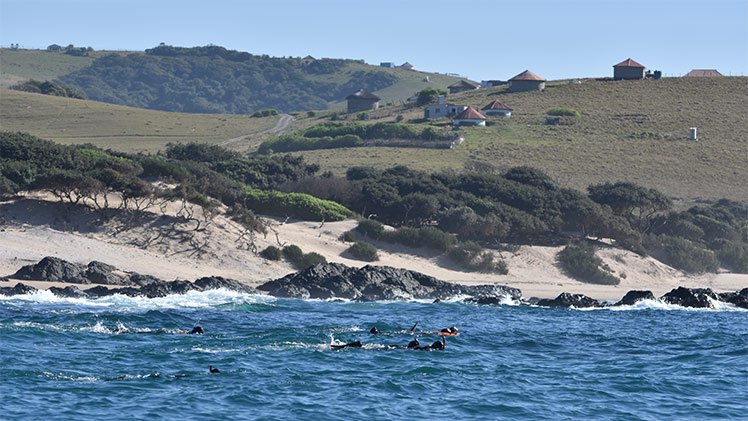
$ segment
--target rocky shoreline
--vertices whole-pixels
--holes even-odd
[[[192,281],[181,280],[165,281],[149,275],[119,271],[116,267],[97,261],[84,265],[72,263],[55,257],[46,257],[36,264],[23,267],[10,277],[19,280],[59,282],[74,284],[64,287],[52,286],[49,291],[60,297],[97,298],[116,294],[153,298],[196,291],[203,291],[221,288],[249,294],[266,294],[276,297],[307,299],[342,299],[358,301],[425,299],[437,301],[460,296],[464,301],[479,304],[500,304],[509,300],[526,304],[549,307],[583,308],[631,305],[643,300],[658,300],[651,291],[629,291],[618,303],[609,304],[584,295],[565,292],[553,299],[524,298],[520,289],[501,285],[463,285],[442,281],[419,272],[383,266],[368,266],[356,268],[336,263],[320,264],[252,288],[238,281],[221,277],[205,277]],[[748,309],[748,288],[733,292],[718,293],[706,288],[693,288],[677,287],[658,299],[664,303],[695,308],[713,308],[716,300]],[[12,296],[33,293],[38,289],[20,282],[12,287],[0,287],[0,295]],[[97,285],[83,291],[76,285]]]

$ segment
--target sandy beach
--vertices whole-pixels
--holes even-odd
[[[220,214],[198,231],[194,222],[168,216],[176,211],[177,204],[170,204],[165,215],[153,208],[125,225],[120,217],[101,222],[97,214],[54,202],[43,194],[0,204],[0,277],[10,277],[22,266],[35,263],[47,255],[84,264],[96,259],[125,271],[151,275],[167,280],[180,279],[193,280],[200,277],[215,275],[234,279],[255,286],[295,271],[288,263],[269,261],[255,254],[247,242],[241,239],[242,227]],[[657,297],[678,286],[711,288],[718,292],[739,290],[748,286],[748,275],[725,273],[694,276],[685,274],[650,257],[642,257],[624,250],[609,248],[599,249],[598,254],[622,280],[618,286],[594,285],[580,282],[566,276],[556,263],[555,256],[562,247],[523,246],[511,252],[496,252],[508,263],[509,275],[465,272],[456,267],[445,258],[429,251],[384,243],[374,243],[379,249],[380,260],[372,264],[405,268],[427,274],[446,281],[467,284],[500,284],[520,288],[525,297],[552,298],[563,292],[581,293],[602,300],[618,300],[629,290],[651,290]],[[370,264],[353,259],[344,251],[350,246],[339,239],[342,233],[355,227],[356,220],[328,223],[277,220],[269,217],[270,227],[267,235],[258,234],[254,242],[255,250],[259,251],[270,245],[280,246],[294,244],[306,252],[317,252],[330,261],[358,267]],[[55,283],[27,282],[38,288],[47,288]]]

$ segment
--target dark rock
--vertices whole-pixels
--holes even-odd
[[[63,288],[57,287],[50,287],[49,290],[51,292],[55,295],[60,297],[73,298],[87,298],[90,296],[86,292],[82,291],[76,286],[71,285]]]
[[[277,297],[289,297],[307,299],[320,299],[343,298],[361,301],[415,299],[443,299],[459,295],[469,295],[475,298],[509,296],[518,300],[522,293],[516,288],[494,285],[465,286],[450,283],[413,271],[382,266],[366,266],[362,268],[353,268],[337,263],[327,263],[313,266],[307,269],[261,285],[257,288]]]
[[[144,275],[137,273],[131,273],[129,276],[130,282],[138,286],[144,286],[156,282],[162,282],[164,281],[154,276],[148,275]]]
[[[538,305],[541,299],[537,297],[530,297],[526,299],[523,299],[523,302],[528,305]]]
[[[601,307],[602,305],[599,301],[581,294],[573,294],[564,292],[554,299],[540,299],[537,304],[538,306],[557,307],[573,307],[578,308]]]
[[[44,258],[38,263],[34,265],[27,265],[18,270],[12,277],[17,279],[49,281],[56,282],[85,283],[89,281],[82,275],[87,267],[69,262],[58,258],[49,256]]]
[[[730,303],[738,307],[748,309],[748,287],[736,292],[731,292],[718,294],[719,300],[725,302]]]
[[[221,288],[244,293],[251,294],[257,294],[258,292],[256,289],[243,284],[238,281],[217,276],[205,277],[195,280],[194,284],[197,288],[203,291],[215,289],[221,289]]]
[[[710,299],[719,300],[719,298],[711,289],[705,288],[693,288],[677,287],[660,298],[665,302],[685,307],[704,308],[713,308],[713,305]]]
[[[656,299],[652,292],[647,290],[646,291],[638,290],[632,290],[627,292],[623,298],[618,302],[614,306],[628,305],[632,305],[639,301],[646,300],[654,300]]]
[[[21,283],[17,283],[14,287],[0,287],[0,295],[10,296],[19,295],[23,295],[31,293],[38,291],[38,289]]]
[[[191,281],[178,280],[169,282],[163,281],[157,282],[153,282],[140,288],[140,295],[150,298],[164,297],[168,295],[179,294],[184,294],[189,291],[198,289]]]
[[[112,295],[115,293],[116,289],[112,289],[102,285],[100,285],[95,287],[87,289],[85,293],[92,297],[100,297]]]
[[[131,285],[133,282],[127,277],[112,273],[118,270],[116,267],[97,261],[93,261],[88,264],[83,276],[87,279],[89,283],[109,285]]]

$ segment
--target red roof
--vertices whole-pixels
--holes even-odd
[[[684,76],[688,77],[692,77],[695,76],[699,77],[716,76],[723,76],[720,72],[715,69],[693,69]]]
[[[614,67],[628,67],[642,68],[646,67],[644,66],[630,58],[627,59],[613,66]]]
[[[481,109],[484,110],[505,110],[512,111],[512,109],[502,102],[500,100],[496,99]]]
[[[525,70],[525,71],[521,73],[510,79],[508,80],[513,81],[538,81],[545,82],[546,80],[534,73],[528,70]]]
[[[473,107],[468,107],[468,108],[455,117],[455,119],[462,120],[487,120],[487,118]]]

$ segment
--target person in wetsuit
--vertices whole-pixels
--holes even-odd
[[[355,348],[359,348],[363,347],[363,345],[361,341],[357,340],[355,341],[340,345],[336,345],[332,344],[330,345],[331,349],[336,349]]]

